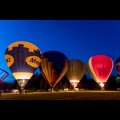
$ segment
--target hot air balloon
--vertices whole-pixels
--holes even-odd
[[[1,95],[1,85],[4,79],[9,75],[8,72],[2,69],[0,69],[0,97]]]
[[[118,78],[117,76],[115,80],[119,86],[120,84],[120,57],[118,57],[115,64],[117,75],[118,73]]]
[[[68,69],[66,73],[66,77],[67,77],[71,84],[74,88],[74,91],[75,89],[82,78],[86,70],[86,67],[84,63],[80,60],[69,60],[68,67]]]
[[[40,66],[40,70],[43,76],[48,82],[51,87],[51,92],[53,92],[55,86],[61,79],[65,74],[68,68],[68,60],[66,56],[62,53],[57,51],[48,51],[44,53],[43,52],[43,56],[42,61]]]
[[[0,69],[0,85],[2,83],[5,78],[9,75],[8,72],[2,69]]]
[[[120,74],[120,57],[118,57],[115,64],[116,64],[116,70],[117,72],[119,76]]]
[[[34,73],[35,71],[39,66],[41,61],[42,55],[42,54],[38,47],[35,45],[29,42],[23,41],[19,41],[15,42],[9,45],[5,52],[5,59],[9,68],[11,71],[13,75],[18,82],[19,86],[20,86],[21,90],[23,90],[28,81]]]
[[[109,57],[105,55],[98,55],[91,57],[88,62],[87,64],[87,68],[88,72],[95,81],[100,85],[102,91],[104,89],[104,85],[108,79],[112,71],[113,67],[113,60]]]

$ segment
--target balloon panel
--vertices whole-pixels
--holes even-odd
[[[23,41],[17,41],[19,42],[15,42],[9,45],[5,52],[5,58],[8,66],[16,79],[21,79],[22,76],[22,79],[30,79],[34,72],[40,64],[41,60],[41,55],[42,55],[38,47],[33,44],[29,42]]]
[[[40,68],[41,72],[43,75],[43,77],[47,80],[51,87],[54,87],[60,80],[64,75],[66,73],[67,69],[68,62],[67,57],[63,54],[59,52],[55,51],[48,51],[44,53],[43,56]]]
[[[59,52],[55,51],[47,51],[49,52],[45,52],[43,55],[44,58],[48,58],[46,59],[50,62],[52,62],[52,67],[55,71],[56,69],[56,75],[59,75],[61,72],[63,68],[65,63],[65,59],[67,59],[67,57],[63,54]]]
[[[66,75],[66,77],[70,80],[79,80],[80,82],[80,80],[83,76],[86,70],[86,68],[83,62],[79,60],[69,60],[68,65],[68,69]]]
[[[102,55],[98,55],[91,57],[91,59],[89,60],[89,64],[88,62],[92,75],[90,74],[92,78],[93,75],[96,81],[97,82],[106,82],[109,76],[112,71],[113,66],[113,62],[112,59],[107,56]]]
[[[90,62],[91,62],[91,58],[90,58],[86,65],[87,70],[90,76],[97,82],[98,82],[95,76],[94,77],[94,73]]]
[[[8,72],[4,71],[6,70],[0,69],[0,83],[9,75]]]

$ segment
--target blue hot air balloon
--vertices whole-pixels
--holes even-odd
[[[23,89],[28,81],[32,76],[35,71],[39,66],[41,61],[42,54],[38,47],[35,45],[29,42],[23,41],[19,41],[15,42],[9,45],[5,52],[5,59],[9,68],[11,71],[13,75],[18,82],[19,85],[21,89]]]

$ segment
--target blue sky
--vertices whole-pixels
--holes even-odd
[[[13,78],[12,74],[7,65],[5,59],[5,51],[9,44],[13,43],[14,42],[22,40],[26,41],[31,42],[40,48],[41,52],[43,53],[50,50],[55,50],[64,53],[68,58],[69,59],[78,59],[82,61],[86,64],[90,57],[94,55],[101,54],[107,55],[113,59],[114,63],[120,54],[120,20],[0,20],[0,46],[1,44],[0,51],[0,68],[5,70],[9,72],[10,76],[4,80],[12,82]],[[116,75],[115,65],[112,72],[112,74]]]

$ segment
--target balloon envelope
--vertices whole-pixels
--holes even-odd
[[[43,56],[40,68],[40,70],[44,78],[48,81],[49,85],[53,88],[61,79],[65,74],[68,68],[68,60],[66,56],[62,53],[57,51],[48,51],[44,53]]]
[[[13,74],[13,75],[18,82],[18,84],[19,84],[21,88],[25,88],[24,87],[29,79],[30,79],[36,69],[39,67],[41,60],[42,55],[41,52],[38,47],[33,44],[29,42],[23,41],[19,41],[15,42],[9,45],[5,52],[5,57],[7,64],[9,68]]]
[[[0,82],[1,84],[3,80],[9,75],[8,72],[2,69],[0,69]]]
[[[118,57],[118,59],[116,61],[116,70],[119,75],[120,75],[120,57]]]
[[[102,87],[104,87],[105,82],[107,81],[112,71],[113,67],[113,60],[109,57],[105,55],[97,55],[92,57],[91,57],[88,62],[87,65],[88,72],[95,81]]]
[[[82,78],[86,70],[85,64],[81,61],[79,60],[69,60],[68,67],[68,69],[66,73],[66,77],[67,77],[71,84],[74,88],[77,87],[78,84]]]

